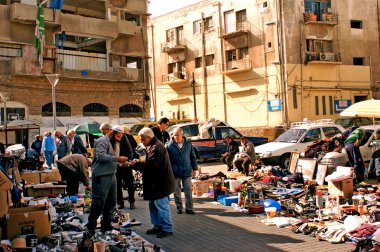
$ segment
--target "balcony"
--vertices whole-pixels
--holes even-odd
[[[24,75],[37,76],[41,74],[39,66],[35,61],[26,59],[19,57],[13,57],[15,58],[1,59],[0,62],[0,75]]]
[[[165,53],[172,54],[170,53],[175,53],[185,51],[187,47],[185,39],[177,39],[179,40],[168,41],[170,42],[165,42],[161,44],[161,51]]]
[[[341,57],[340,53],[326,52],[320,53],[322,52],[305,52],[305,62],[308,63],[320,63],[337,64],[341,64]]]
[[[119,34],[128,36],[132,36],[136,35],[137,31],[137,26],[136,22],[121,20],[117,21],[118,29]]]
[[[173,87],[183,87],[187,85],[189,81],[189,73],[187,72],[176,72],[166,75],[162,75],[162,83],[167,85],[171,85]]]
[[[223,28],[219,28],[219,37],[225,39],[231,38],[243,35],[244,34],[248,34],[251,30],[251,26],[250,22],[246,21],[242,22],[240,22],[235,24],[229,25],[227,25]]]
[[[241,59],[243,60],[229,61],[225,64],[225,68],[224,68],[222,73],[226,75],[244,72],[252,70],[252,63],[250,59]]]
[[[337,25],[338,23],[338,14],[331,9],[332,8],[327,8],[325,12],[315,13],[309,13],[311,12],[305,13],[303,14],[304,18],[304,21],[305,25],[309,24],[313,24],[332,25]]]
[[[38,7],[36,6],[28,5],[17,3],[13,3],[10,7],[10,21],[15,22],[27,24],[34,24],[36,23],[36,19]],[[52,9],[48,8],[44,8],[44,14],[45,24],[47,25],[57,23],[57,19],[59,21],[60,11],[56,11],[56,13],[54,13]]]

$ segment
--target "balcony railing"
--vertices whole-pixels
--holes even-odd
[[[187,72],[176,72],[166,75],[162,75],[162,83],[167,84],[180,84],[187,83],[189,80],[189,73]]]
[[[329,12],[311,13],[310,12],[306,13],[303,14],[305,24],[311,23],[322,24],[337,25],[338,23],[338,14],[330,9],[329,8]]]
[[[13,3],[10,7],[10,21],[15,22],[31,24],[35,24],[36,20],[37,13],[38,7],[36,6],[18,3]],[[44,8],[44,17],[45,23],[46,25],[54,23],[59,19],[59,16],[60,12],[53,13],[53,9],[48,8]]]
[[[305,55],[306,58],[305,59],[306,62],[327,63],[329,62],[334,63],[340,63],[341,61],[341,57],[340,53],[328,52],[306,52]]]
[[[83,52],[79,51],[67,50],[58,50],[57,55],[58,57],[58,61],[62,62],[61,65],[63,69],[80,70],[105,71],[107,71],[107,59],[106,54],[94,53]]]
[[[239,36],[243,34],[245,34],[251,31],[251,23],[247,21],[242,21],[244,22],[240,22],[229,25],[225,25],[225,27],[221,28],[219,28],[219,37],[224,38],[229,38]]]
[[[249,71],[252,69],[252,61],[249,59],[242,59],[240,60],[233,61],[229,61],[225,64],[225,68],[223,70],[223,74],[230,74],[242,72]]]
[[[186,40],[182,38],[182,39],[175,40],[167,42],[162,43],[161,46],[161,51],[167,53],[173,53],[183,51],[186,49],[187,45]]]

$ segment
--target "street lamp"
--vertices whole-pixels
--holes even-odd
[[[5,140],[5,144],[6,148],[8,144],[7,131],[7,111],[6,102],[9,100],[10,96],[6,93],[0,93],[0,97],[4,104],[4,126]]]
[[[52,103],[53,109],[52,107],[53,113],[53,126],[54,132],[56,129],[56,103],[55,88],[58,83],[59,79],[59,74],[45,74],[45,75],[47,78],[52,87]]]

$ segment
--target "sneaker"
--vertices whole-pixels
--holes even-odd
[[[160,230],[155,227],[152,228],[147,230],[146,233],[147,235],[156,234],[160,233]]]
[[[182,214],[183,212],[183,210],[181,209],[177,209],[177,214]]]
[[[196,213],[192,210],[186,210],[186,214],[194,215]]]
[[[162,238],[166,237],[174,235],[173,234],[173,232],[169,232],[162,230],[158,233],[157,234],[157,238]]]

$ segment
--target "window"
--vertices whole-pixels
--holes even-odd
[[[240,48],[238,49],[239,55],[239,59],[238,57],[239,61],[241,59],[246,59],[244,58],[248,57],[248,48],[246,47],[244,48]]]
[[[228,51],[227,52],[227,61],[236,61],[236,50],[230,50]]]
[[[353,60],[353,65],[364,65],[364,57],[354,57]]]
[[[128,104],[121,106],[119,109],[119,116],[120,118],[125,117],[142,117],[143,111],[144,110],[140,107],[136,105],[132,104]]]
[[[210,66],[214,64],[214,54],[210,54],[212,55],[206,55],[205,59],[206,63],[206,66]]]
[[[272,42],[268,42],[268,43],[267,47],[270,48],[272,47]]]
[[[201,33],[201,21],[199,20],[195,21],[193,23],[193,34],[197,34]]]
[[[351,20],[351,28],[354,29],[363,29],[362,25],[362,21],[356,20]]]
[[[268,6],[267,1],[263,2],[263,8],[267,8]]]
[[[195,58],[195,68],[200,68],[202,65],[202,57],[199,57]]]
[[[341,133],[341,132],[338,128],[334,127],[323,127],[322,129],[325,136],[325,138],[329,138],[335,136],[337,134]]]
[[[98,103],[92,103],[83,107],[83,116],[109,116],[108,107],[102,104]]]
[[[329,96],[329,107],[330,115],[333,115],[334,111],[334,107],[333,98],[332,96]]]
[[[213,27],[213,23],[212,16],[205,18],[204,19],[205,32],[209,32],[212,31]]]
[[[236,23],[238,24],[246,21],[247,19],[246,10],[244,9],[245,10],[237,11],[236,14]]]
[[[221,139],[223,139],[228,135],[229,135],[234,139],[240,139],[241,135],[238,132],[231,128],[221,128],[219,134],[221,134]]]
[[[318,96],[315,96],[315,111],[316,115],[319,115],[319,100]]]
[[[292,91],[293,95],[293,106],[296,110],[298,108],[297,95],[297,87],[295,84],[292,89],[293,93]]]
[[[321,138],[321,130],[318,128],[314,128],[316,129],[312,129],[307,132],[303,140],[301,141],[304,142],[312,142],[317,140]]]
[[[326,115],[326,97],[324,96],[322,96],[322,107],[323,115]]]
[[[56,115],[59,116],[71,116],[71,107],[65,104],[60,102],[56,102]],[[49,103],[42,106],[42,116],[48,117],[49,116],[53,116],[53,108],[52,103]],[[8,109],[7,110],[8,112]]]
[[[176,63],[171,63],[169,64],[168,65],[168,74],[170,74],[174,72],[175,64]]]

